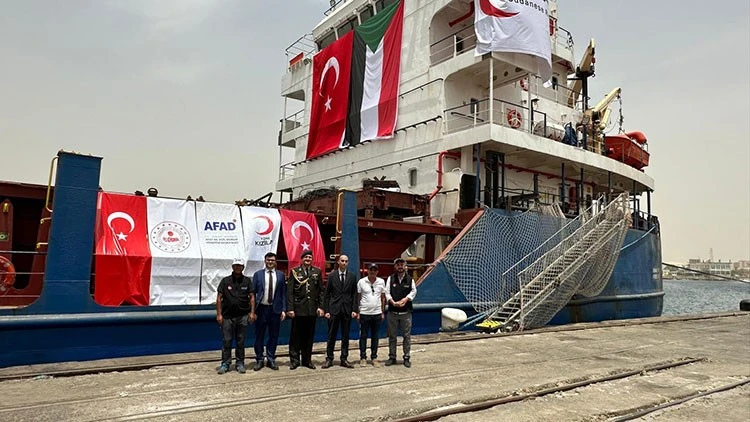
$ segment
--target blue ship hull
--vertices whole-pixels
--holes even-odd
[[[38,301],[25,308],[0,310],[0,367],[55,362],[89,360],[120,357],[215,350],[219,361],[221,334],[215,319],[215,309],[207,306],[182,306],[156,310],[152,308],[102,307],[93,302],[89,293],[90,255],[92,248],[96,198],[99,180],[100,158],[74,154],[60,153],[53,218],[44,288]],[[609,283],[601,294],[593,298],[576,298],[553,318],[552,324],[657,316],[662,313],[661,249],[659,235],[631,229]],[[413,319],[413,334],[435,333],[440,329],[442,307],[456,307],[472,313],[472,309],[443,266],[438,264],[430,278],[419,286]],[[327,338],[327,322],[321,319],[317,323],[315,339],[322,342]],[[290,324],[287,320],[281,325],[280,344],[288,344]],[[251,325],[247,337],[248,359],[253,358],[254,329]],[[352,326],[351,339],[358,339],[358,326],[355,322]],[[350,349],[350,357],[356,358],[359,351]],[[286,354],[286,347],[279,347],[279,355]],[[385,323],[381,327],[381,336],[385,336]],[[381,350],[386,351],[387,343],[381,343]]]

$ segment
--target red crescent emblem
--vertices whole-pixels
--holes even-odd
[[[256,233],[261,236],[270,234],[273,231],[274,227],[272,220],[267,216],[256,216],[255,219],[261,219],[266,221],[268,225],[267,229],[263,231],[257,231]]]
[[[480,9],[485,15],[502,18],[507,18],[512,17],[518,14],[518,12],[507,12],[499,9],[492,4],[490,0],[479,0]]]

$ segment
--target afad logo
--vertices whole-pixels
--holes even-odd
[[[204,228],[204,231],[233,231],[237,228],[236,224],[236,220],[227,222],[213,221],[207,221]]]

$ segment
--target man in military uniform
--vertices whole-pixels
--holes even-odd
[[[290,276],[287,280],[287,317],[291,319],[291,329],[289,346],[290,360],[290,369],[296,369],[300,364],[311,369],[315,369],[315,365],[311,362],[311,358],[316,318],[324,315],[322,307],[324,296],[324,290],[322,284],[322,270],[312,266],[313,257],[311,251],[307,250],[301,254],[302,264],[291,271]]]

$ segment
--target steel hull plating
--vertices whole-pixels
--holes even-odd
[[[118,357],[216,350],[218,362],[221,335],[213,310],[205,307],[182,307],[168,310],[107,308],[101,308],[97,311],[64,315],[15,315],[0,317],[1,338],[0,367],[37,363],[100,359]],[[622,252],[609,283],[599,296],[591,298],[576,298],[553,318],[550,324],[559,324],[657,316],[661,315],[663,294],[659,266],[661,261],[660,240],[657,235],[630,229],[625,242],[628,246]],[[440,310],[445,307],[457,307],[471,314],[473,309],[448,277],[437,277],[432,283],[420,285],[413,318],[413,334],[436,333],[440,328]],[[327,334],[327,321],[319,318],[316,328],[316,341],[325,341]],[[254,328],[250,325],[246,342],[248,359],[253,360]],[[286,321],[281,324],[280,345],[288,344],[290,323]],[[358,326],[354,322],[351,332],[351,339],[359,339]],[[387,341],[381,341],[381,356],[387,354]],[[350,349],[350,357],[358,358],[358,350]],[[279,356],[286,355],[286,347],[279,347]],[[385,336],[385,324],[381,324],[381,337]]]

